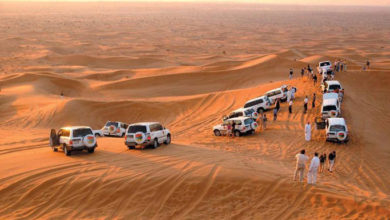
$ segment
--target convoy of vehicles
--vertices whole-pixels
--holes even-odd
[[[125,145],[130,149],[134,149],[140,147],[152,146],[156,149],[161,143],[171,144],[171,135],[170,131],[157,122],[149,122],[137,123],[129,125],[125,123],[116,121],[108,121],[101,130],[93,130],[89,127],[85,126],[79,126],[63,127],[57,133],[53,128],[50,133],[50,145],[54,151],[63,150],[66,156],[70,156],[72,151],[79,151],[86,150],[90,153],[94,152],[97,145],[96,136],[116,136],[121,137],[125,136]],[[223,123],[213,127],[213,132],[215,136],[229,135],[240,136],[244,134],[254,134],[258,126],[256,121],[260,113],[267,111],[276,100],[287,101],[288,86],[283,85],[279,88],[274,89],[267,92],[262,96],[250,100],[245,103],[244,107],[234,110],[227,116],[223,118]],[[326,141],[348,142],[349,138],[348,129],[344,118],[341,118],[341,103],[344,92],[344,90],[339,81],[335,80],[325,81],[321,86],[323,93],[323,100],[321,108],[321,116],[316,118],[317,129],[326,129]],[[331,64],[329,61],[319,62],[318,70],[323,73],[331,71]]]

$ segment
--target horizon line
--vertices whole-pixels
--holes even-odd
[[[235,0],[203,0],[0,0],[0,3],[37,3],[41,2],[50,3],[186,3],[184,4],[193,3],[200,3],[202,4],[207,3],[224,4],[222,3],[237,4],[256,4],[261,5],[296,6],[332,6],[355,7],[390,7],[390,3],[370,4],[364,4],[366,3],[361,4],[327,3],[315,3],[311,2],[311,3],[296,2],[292,3],[288,2],[284,3],[276,2],[261,2],[257,0],[245,0],[241,1]]]

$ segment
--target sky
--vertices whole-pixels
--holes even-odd
[[[32,2],[36,1],[55,2],[90,2],[88,1],[95,2],[153,2],[216,2],[220,3],[227,2],[241,2],[250,3],[283,4],[289,4],[312,5],[357,5],[361,6],[361,5],[384,6],[390,6],[390,0],[0,0],[0,1],[4,2],[10,2],[25,1]]]

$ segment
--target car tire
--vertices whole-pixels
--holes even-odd
[[[166,142],[165,140],[164,144],[169,145],[171,142],[171,136],[169,133],[167,136]]]
[[[135,149],[135,146],[128,146],[129,151],[130,150]]]
[[[221,136],[221,132],[220,131],[216,129],[215,131],[214,129],[214,135],[217,136]]]
[[[95,147],[91,147],[93,148],[88,148],[88,153],[94,153],[95,149]]]
[[[66,145],[64,145],[63,148],[64,153],[66,156],[70,156],[71,155],[71,151],[67,149]]]
[[[235,136],[237,137],[241,136],[241,132],[238,130],[237,129],[234,133]]]
[[[253,135],[254,133],[255,135],[255,130],[251,130],[249,133]]]
[[[153,147],[154,148],[156,149],[159,145],[157,138],[155,140],[154,138]]]
[[[53,146],[52,148],[53,152],[57,152],[58,150],[58,148]]]

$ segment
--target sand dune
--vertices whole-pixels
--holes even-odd
[[[77,3],[39,4],[25,3],[28,7],[21,7],[14,3],[4,3],[0,10],[8,12],[0,14],[0,43],[0,219],[387,219],[390,215],[390,170],[389,126],[390,61],[388,55],[389,24],[384,22],[390,15],[381,9],[346,9],[348,13],[307,8],[296,11],[281,6],[215,5],[181,4]],[[61,152],[52,152],[48,145],[49,129],[70,125],[87,125],[99,130],[108,119],[130,123],[144,121],[159,121],[172,131],[172,145],[161,145],[158,149],[128,150],[121,138],[98,137],[98,147],[95,153],[77,152],[68,158]],[[324,131],[313,130],[311,142],[304,141],[304,124],[319,115],[321,100],[320,85],[300,75],[300,69],[309,65],[315,66],[319,61],[345,59],[349,70],[335,75],[345,88],[342,112],[351,132],[351,141],[347,144],[325,143]],[[267,130],[238,138],[214,137],[211,127],[222,122],[223,115],[243,106],[245,102],[281,85],[292,85],[298,88],[292,114],[288,114],[287,105],[283,102],[277,120],[272,122],[272,112],[266,112],[269,119]],[[337,151],[336,171],[319,174],[316,186],[292,181],[295,163],[294,155],[304,147],[308,153]],[[303,115],[303,99],[307,95],[311,98],[313,93],[317,94],[316,106]],[[362,71],[362,66],[368,58],[373,64],[368,71]],[[294,68],[294,78],[288,81],[288,70]]]

